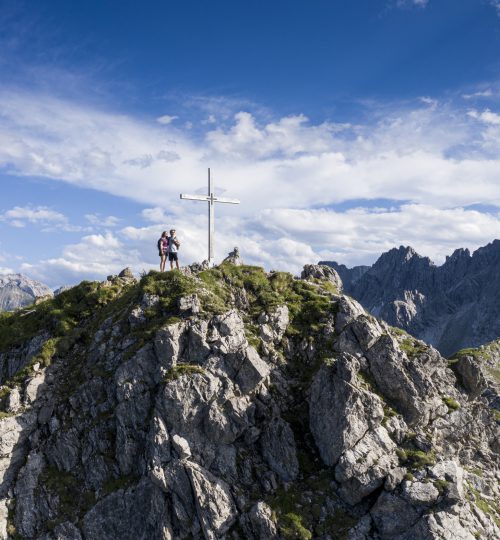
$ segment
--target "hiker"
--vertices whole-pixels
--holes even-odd
[[[168,236],[167,231],[163,231],[161,236],[158,240],[157,245],[159,253],[160,259],[160,272],[165,271],[165,266],[167,258],[168,250]]]
[[[177,270],[179,268],[178,253],[179,246],[180,248],[180,243],[177,238],[175,229],[172,229],[168,238],[168,255],[170,263],[171,270],[173,270],[173,265],[175,260]]]

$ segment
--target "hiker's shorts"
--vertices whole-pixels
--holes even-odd
[[[169,262],[178,261],[178,253],[176,252],[170,252],[169,255]]]

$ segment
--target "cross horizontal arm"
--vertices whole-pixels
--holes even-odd
[[[193,200],[201,201],[205,201],[205,202],[210,200],[210,197],[205,196],[191,195],[184,194],[180,194],[180,199]]]
[[[240,204],[240,201],[237,199],[219,198],[215,197],[213,198],[214,202],[224,203],[233,204]]]

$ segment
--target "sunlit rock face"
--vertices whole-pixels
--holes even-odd
[[[472,538],[498,539],[498,416],[494,401],[485,395],[496,360],[483,361],[474,351],[458,357],[451,367],[435,349],[365,312],[360,304],[342,293],[342,281],[335,271],[309,265],[299,279],[283,272],[270,272],[229,261],[211,270],[199,265],[179,272],[151,273],[138,280],[124,273],[101,282],[85,282],[33,307],[0,320],[0,538],[45,540],[230,539],[347,538],[353,540]]]

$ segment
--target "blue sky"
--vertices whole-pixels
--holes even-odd
[[[500,0],[380,0],[126,1],[47,2],[0,0],[0,272],[21,272],[55,286],[108,275],[130,265],[137,272],[157,266],[156,239],[163,228],[176,227],[182,240],[181,254],[184,264],[206,257],[206,209],[202,204],[178,200],[180,192],[204,191],[207,166],[212,168],[218,193],[242,199],[239,207],[219,205],[217,212],[217,258],[238,244],[246,262],[297,272],[303,264],[329,258],[350,265],[373,262],[382,251],[401,244],[410,245],[439,263],[457,247],[474,249],[500,236]]]

